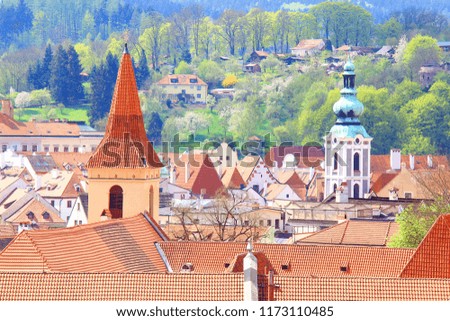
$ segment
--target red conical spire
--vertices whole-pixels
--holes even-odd
[[[117,79],[104,138],[96,150],[87,163],[88,168],[100,168],[104,167],[115,168],[132,168],[155,167],[161,167],[162,165],[146,135],[138,93],[131,57],[126,44],[125,47],[118,73]]]

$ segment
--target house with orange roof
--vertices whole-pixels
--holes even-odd
[[[71,212],[67,220],[67,227],[72,227],[78,225],[87,224],[88,222],[88,194],[86,193],[80,193],[77,198],[75,202]]]
[[[269,53],[263,50],[254,50],[250,55],[249,59],[246,61],[249,63],[255,64],[259,64],[262,60],[266,59],[269,55]]]
[[[238,170],[237,167],[231,167],[223,170],[222,177],[221,175],[221,180],[225,188],[230,189],[242,189],[247,186],[246,185],[246,184]]]
[[[21,122],[14,120],[13,109],[9,100],[1,100],[2,109],[0,113],[0,139],[1,153],[9,150],[17,152],[76,152],[91,151],[96,148],[103,136],[103,133],[96,131],[89,126],[72,123],[63,120],[53,119],[49,121],[41,122],[34,120],[26,122]]]
[[[61,228],[66,226],[66,222],[60,218],[59,213],[54,207],[38,194],[33,191],[30,191],[25,194],[0,214],[1,221],[11,224],[14,228],[15,233],[19,233],[23,230],[36,229]]]
[[[113,219],[131,216],[145,211],[157,221],[159,220],[159,190],[160,173],[163,166],[158,157],[151,142],[147,138],[131,56],[126,44],[120,65],[104,137],[97,148],[92,154],[86,164],[86,168],[88,172],[89,188],[89,223],[97,222],[102,219],[102,213],[106,210],[111,214]]]
[[[271,244],[232,242],[201,242],[167,241],[167,236],[150,217],[142,214],[131,218],[107,221],[58,230],[26,231],[17,236],[0,254],[0,300],[159,300],[311,300],[450,300],[450,285],[448,253],[450,234],[448,215],[440,216],[417,249],[401,249],[371,246],[332,246]],[[87,238],[92,242],[90,248],[83,246]],[[249,293],[259,293],[249,299]],[[219,286],[221,293],[214,290]],[[198,292],[199,287],[207,290]],[[107,287],[108,291],[98,291]]]
[[[329,40],[319,39],[302,39],[295,47],[291,48],[291,51],[292,55],[297,56],[304,57],[316,55],[322,51],[327,50],[332,50],[331,42]]]
[[[389,155],[371,155],[371,168],[372,174],[371,183],[371,191],[380,197],[388,197],[392,199],[402,198],[415,199],[431,199],[435,197],[434,193],[439,194],[449,193],[450,186],[445,183],[450,176],[450,164],[447,156],[431,155],[401,155],[400,149],[392,149]]]
[[[398,232],[399,228],[398,223],[391,221],[361,220],[346,220],[338,224],[322,230],[305,237],[296,242],[299,244],[351,246],[372,246],[385,247],[393,235]]]
[[[208,86],[205,82],[196,75],[188,74],[173,74],[171,75],[167,75],[157,82],[157,85],[161,87],[164,91],[163,98],[175,102],[182,101],[186,103],[199,103],[206,104],[206,101]]]
[[[267,186],[267,188],[262,191],[262,195],[263,195],[267,202],[268,206],[272,206],[274,202],[279,200],[284,201],[302,201],[302,199],[297,193],[291,186],[287,184],[274,183]]]
[[[247,155],[240,161],[237,167],[239,172],[247,186],[252,188],[258,193],[265,189],[267,185],[272,184],[277,182],[276,179],[261,157],[256,155]]]

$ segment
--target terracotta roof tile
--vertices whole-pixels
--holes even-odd
[[[146,135],[136,82],[135,78],[130,53],[124,53],[122,59],[119,70],[107,125],[104,137],[100,144],[87,163],[87,168],[100,168],[104,167],[113,168],[141,168],[162,167],[161,163]]]
[[[382,173],[380,174],[375,176],[375,173],[373,178],[375,179],[372,185],[371,189],[373,192],[378,193],[392,181],[398,174],[399,173]]]
[[[163,77],[158,83],[160,85],[184,85],[207,86],[207,84],[201,79],[198,76],[189,74],[171,74],[173,75],[168,75]]]
[[[305,301],[401,301],[450,300],[450,279],[410,279],[388,278],[320,278],[302,278],[283,276],[274,276],[274,282],[280,288],[274,289],[274,299],[278,301],[298,300]]]
[[[40,199],[33,198],[23,207],[13,215],[7,219],[8,222],[18,224],[22,222],[29,222],[33,221],[41,228],[48,226],[52,226],[65,227],[66,223],[63,219],[59,217],[59,212],[48,204],[44,204],[44,202],[47,203],[47,201]],[[32,217],[29,217],[29,213],[32,213]],[[47,213],[48,217],[43,214]]]
[[[390,155],[371,155],[371,172],[385,172],[391,170],[390,161]],[[414,170],[424,170],[429,169],[427,159],[428,155],[414,155]],[[446,169],[450,169],[450,165],[447,156],[432,155],[433,170],[442,166]],[[410,159],[409,155],[401,155],[401,162],[406,164],[406,168],[409,169],[410,167]]]
[[[263,252],[274,268],[276,274],[296,276],[353,276],[376,277],[397,277],[415,250],[410,249],[399,249],[368,247],[348,247],[266,244],[255,244],[253,249],[257,252]],[[195,273],[225,273],[225,263],[230,264],[238,254],[246,253],[246,243],[184,242],[165,242],[161,244],[174,272],[180,271],[182,265],[188,262],[193,263]],[[284,271],[281,266],[286,262],[290,262],[290,268]],[[339,269],[344,264],[348,267],[348,271],[344,273]]]
[[[313,244],[336,245],[353,245],[376,246],[386,246],[387,241],[398,231],[398,224],[394,222],[364,221],[349,220],[315,233],[300,240],[297,244]]]
[[[450,278],[450,265],[449,261],[450,255],[450,214],[445,215],[441,215],[434,224],[429,231],[402,272],[400,277],[411,278]]]
[[[48,230],[25,231],[18,235],[4,250],[0,255],[0,271],[23,272],[153,272],[165,272],[166,268],[153,242],[162,242],[162,238],[142,214],[131,218],[113,220],[68,228]]]
[[[238,170],[241,176],[245,182],[249,182],[248,181],[254,169],[258,164],[261,158],[259,156],[251,155],[247,155],[240,161],[237,167]]]
[[[221,180],[225,188],[234,189],[238,189],[242,187],[240,186],[246,186],[246,184],[236,167],[232,167],[234,168],[226,168],[223,173]]]
[[[206,154],[191,153],[189,154],[183,154],[180,159],[182,166],[178,166],[175,168],[176,172],[176,180],[174,184],[192,191],[192,193],[200,195],[203,189],[205,197],[212,198],[223,189],[223,185],[208,155]],[[186,180],[186,172],[187,174],[186,164],[189,164],[189,178]]]
[[[72,123],[60,122],[20,122],[15,120],[11,118],[6,114],[0,113],[0,136],[68,136],[70,137],[75,136],[75,137],[80,135],[80,127],[76,124]]]
[[[326,45],[322,39],[303,39],[305,40],[301,40],[297,46],[291,49],[305,49],[303,50],[312,49],[320,49]]]
[[[0,273],[0,300],[14,301],[29,301],[33,300],[46,301],[82,301],[86,300],[99,301],[227,301],[243,300],[243,274],[212,274],[204,275],[184,273],[180,274],[140,273],[14,273]]]

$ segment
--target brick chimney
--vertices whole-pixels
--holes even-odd
[[[248,241],[247,248],[248,252],[243,261],[244,273],[244,301],[258,301],[258,281],[257,270],[258,266],[257,259],[253,253],[252,254],[253,248],[252,243]]]
[[[10,101],[11,100],[1,100],[1,108],[2,106],[1,112],[11,118],[14,118],[14,109]]]

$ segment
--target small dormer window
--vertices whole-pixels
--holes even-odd
[[[181,272],[183,272],[187,273],[192,272],[194,268],[192,263],[186,263],[184,264],[183,264],[181,268]]]
[[[34,219],[34,213],[30,211],[30,212],[27,213],[27,216],[30,221]]]
[[[43,218],[43,219],[48,220],[50,218],[50,214],[47,212],[45,212],[42,214]]]
[[[190,83],[197,83],[198,82],[197,78],[191,78],[190,81]]]
[[[171,78],[170,81],[172,83],[178,83],[178,78]]]

